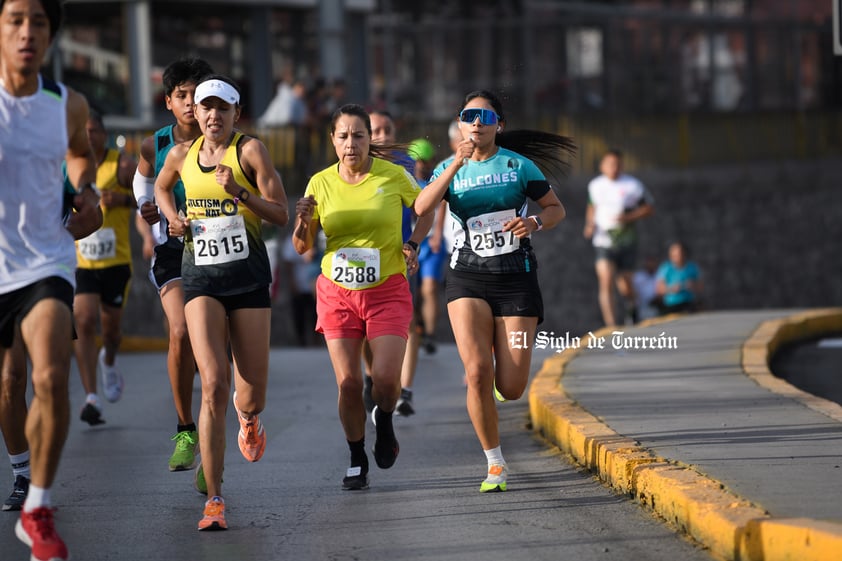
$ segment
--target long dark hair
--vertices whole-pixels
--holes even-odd
[[[333,112],[330,123],[330,135],[333,136],[336,128],[336,123],[341,116],[346,115],[359,117],[364,123],[370,137],[372,133],[371,120],[369,114],[362,105],[350,103],[341,106]],[[398,157],[400,153],[406,152],[407,145],[398,143],[380,144],[369,143],[369,156],[377,157],[383,159],[393,161]]]
[[[519,129],[510,131],[505,130],[496,134],[495,142],[497,146],[511,150],[530,159],[548,175],[555,175],[566,176],[570,168],[568,158],[576,153],[577,147],[573,139],[569,137],[537,130]],[[487,90],[477,90],[466,94],[459,112],[473,99],[480,98],[487,100],[498,115],[499,121],[505,122],[505,117],[501,100],[493,93]]]

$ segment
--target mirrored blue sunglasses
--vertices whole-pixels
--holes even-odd
[[[482,125],[496,125],[499,121],[499,117],[497,113],[492,110],[481,108],[470,108],[461,110],[459,117],[461,122],[469,123],[473,123],[478,117]]]

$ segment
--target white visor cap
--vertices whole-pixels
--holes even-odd
[[[197,105],[205,99],[211,97],[217,97],[230,104],[235,105],[239,103],[240,97],[236,89],[232,85],[222,80],[212,79],[203,82],[196,87],[194,97],[194,101]]]

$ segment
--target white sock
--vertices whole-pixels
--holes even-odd
[[[26,499],[23,508],[24,512],[31,512],[40,507],[50,507],[51,505],[50,489],[45,489],[34,485],[30,485]]]
[[[499,446],[489,450],[484,450],[489,466],[496,464],[505,465],[505,461],[502,454],[501,447]]]
[[[86,402],[91,404],[98,408],[102,408],[101,407],[100,401],[97,394],[95,393],[90,393],[86,395]]]
[[[14,478],[20,475],[26,477],[27,479],[31,479],[30,470],[30,451],[28,450],[22,453],[14,455],[10,454],[9,455]]]

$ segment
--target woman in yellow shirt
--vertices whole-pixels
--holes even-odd
[[[225,418],[231,378],[226,350],[229,339],[236,366],[234,404],[240,425],[238,440],[241,453],[248,461],[257,462],[265,451],[266,435],[258,414],[264,409],[268,372],[271,307],[269,290],[271,275],[267,253],[260,236],[261,220],[284,226],[288,220],[286,193],[266,148],[260,141],[236,131],[234,125],[240,115],[240,93],[234,82],[223,76],[213,75],[203,79],[195,88],[195,114],[203,135],[191,143],[182,143],[171,148],[155,184],[155,197],[169,224],[170,236],[184,236],[185,246],[182,264],[182,278],[185,295],[185,312],[190,338],[202,380],[202,398],[199,423],[199,439],[202,452],[202,466],[209,496],[198,530],[221,530],[227,528],[221,489],[225,442]],[[180,177],[185,187],[187,216],[179,215],[171,190]]]
[[[372,454],[381,470],[392,467],[400,450],[392,425],[392,417],[400,392],[400,376],[412,310],[412,304],[406,273],[417,267],[417,244],[402,241],[402,216],[404,207],[411,207],[420,190],[414,178],[401,167],[383,158],[393,152],[394,146],[371,144],[371,118],[361,106],[350,104],[338,108],[331,119],[330,134],[339,162],[312,176],[303,198],[297,202],[293,242],[298,253],[304,253],[312,247],[319,228],[323,228],[326,238],[326,248],[317,285],[317,331],[324,334],[335,373],[339,396],[338,405],[340,418],[351,453],[351,465],[342,481],[345,490],[365,489],[368,485],[368,461],[364,444],[366,412],[362,398],[363,380],[361,365],[363,339],[368,339],[372,353],[372,396],[376,404],[373,414],[377,435]]]

